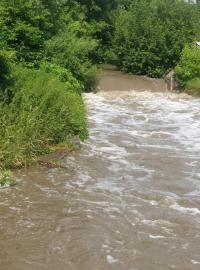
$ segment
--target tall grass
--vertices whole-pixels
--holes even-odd
[[[56,145],[60,143],[65,143],[69,144],[72,137],[78,135],[83,141],[87,136],[87,132],[85,114],[85,110],[81,95],[77,91],[73,92],[71,87],[67,84],[61,81],[56,77],[42,70],[30,70],[17,66],[13,72],[15,79],[14,96],[10,104],[0,103],[0,120],[1,124],[0,135],[0,169],[15,168],[26,164],[36,159],[39,155],[50,152],[52,145]]]

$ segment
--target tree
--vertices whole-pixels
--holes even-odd
[[[119,65],[123,70],[137,74],[146,74],[150,76],[155,76],[160,77],[168,70],[174,67],[177,63],[180,57],[180,54],[185,44],[192,41],[198,34],[197,26],[200,22],[200,12],[196,5],[189,5],[180,1],[164,0],[135,0],[128,8],[120,7],[116,13],[115,18],[115,32],[113,46],[113,50],[117,56]]]

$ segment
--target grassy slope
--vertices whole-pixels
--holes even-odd
[[[16,168],[31,162],[40,155],[51,152],[52,147],[61,143],[65,143],[70,147],[70,141],[73,136],[78,135],[83,141],[87,136],[87,130],[86,125],[85,110],[81,95],[74,91],[68,89],[69,84],[59,81],[56,77],[41,70],[30,70],[20,67],[16,74],[18,78],[13,89],[16,92],[14,98],[10,104],[0,104],[0,120],[1,124],[0,135],[0,169]]]

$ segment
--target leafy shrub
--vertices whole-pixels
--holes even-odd
[[[13,96],[12,86],[13,80],[12,82],[11,65],[11,60],[13,56],[13,53],[11,52],[5,51],[4,49],[0,49],[0,101],[2,101],[8,103],[10,102]]]
[[[67,89],[71,89],[73,91],[77,91],[75,92],[81,93],[82,88],[83,90],[83,85],[75,78],[69,70],[65,68],[52,63],[46,62],[45,62],[41,64],[41,68],[45,70],[48,73],[50,73],[58,77],[61,82],[65,82],[65,86]]]
[[[187,81],[186,85],[186,89],[188,90],[192,90],[198,93],[199,95],[200,93],[200,78],[194,78],[191,80]]]
[[[32,67],[38,64],[42,57],[42,49],[44,41],[44,33],[41,31],[40,26],[41,22],[44,21],[45,15],[43,16],[37,7],[29,0],[17,0],[15,1],[0,1],[0,15],[1,39],[5,41],[8,47],[16,52],[16,57],[18,61],[26,63],[27,66]],[[45,14],[45,11],[42,12]]]
[[[94,92],[96,90],[99,80],[99,69],[95,66],[91,66],[91,67],[85,70],[83,74],[83,78],[82,81],[83,79],[84,91],[87,92]]]
[[[192,45],[190,44],[191,45],[186,45],[182,52],[180,61],[176,67],[175,71],[176,71],[177,76],[183,86],[185,86],[187,82],[187,81],[191,80],[195,78],[200,78],[200,48],[196,47],[193,43]],[[194,81],[191,82],[195,82],[195,79]]]
[[[90,55],[95,49],[97,45],[96,41],[90,38],[86,37],[80,37],[82,38],[77,37],[76,33],[70,29],[65,29],[64,34],[63,32],[54,37],[46,43],[46,47],[47,57],[54,65],[60,66],[70,71],[75,78],[83,84],[84,89],[93,88],[95,84],[94,83],[96,75],[95,68],[92,68],[92,63],[90,60]],[[92,74],[94,74],[94,78],[92,80]],[[92,83],[90,86],[90,82]]]
[[[5,56],[4,56],[2,51],[0,51],[0,86],[1,92],[4,88],[5,90],[6,85],[7,85],[10,73],[10,69],[9,66],[8,61]]]
[[[11,172],[9,171],[4,171],[0,173],[0,188],[5,188],[10,187],[16,185],[16,182]]]

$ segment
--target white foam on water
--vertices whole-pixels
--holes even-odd
[[[151,200],[149,203],[154,206],[158,206],[159,205],[157,201]]]
[[[143,120],[141,123],[134,116],[139,115],[143,115],[146,123],[146,127],[157,127],[153,123],[158,119],[162,121],[162,130],[151,130],[153,131],[146,130],[146,135],[144,134],[141,136],[152,136],[160,133],[161,139],[164,135],[185,145],[190,151],[200,151],[200,123],[198,116],[200,117],[200,100],[191,98],[186,95],[180,95],[173,93],[154,93],[147,91],[142,92],[132,91],[126,93],[120,92],[116,93],[112,92],[107,93],[105,92],[97,94],[86,94],[85,97],[86,102],[91,113],[90,120],[94,121],[98,126],[102,130],[108,131],[109,133],[114,131],[131,133],[139,136],[142,134],[140,127],[141,127],[145,133]],[[115,119],[123,119],[124,126],[111,122]],[[102,124],[101,128],[98,124]],[[106,131],[105,135],[109,135]]]
[[[192,260],[191,259],[191,263],[195,265],[200,264],[200,261]]]
[[[149,235],[149,238],[154,239],[162,239],[167,237],[160,235],[159,235]]]
[[[123,191],[124,187],[119,185],[118,186],[116,182],[113,182],[112,178],[111,180],[107,179],[102,179],[102,181],[97,182],[99,183],[94,184],[93,189],[99,189],[103,190],[107,191],[106,190],[111,192],[114,193],[116,192],[120,194]]]
[[[106,257],[108,263],[111,264],[118,262],[118,259],[116,259],[112,256],[108,254]]]
[[[172,205],[171,204],[170,208],[178,211],[185,214],[196,215],[200,215],[200,210],[197,208],[192,208],[180,206],[178,203],[176,203]]]

